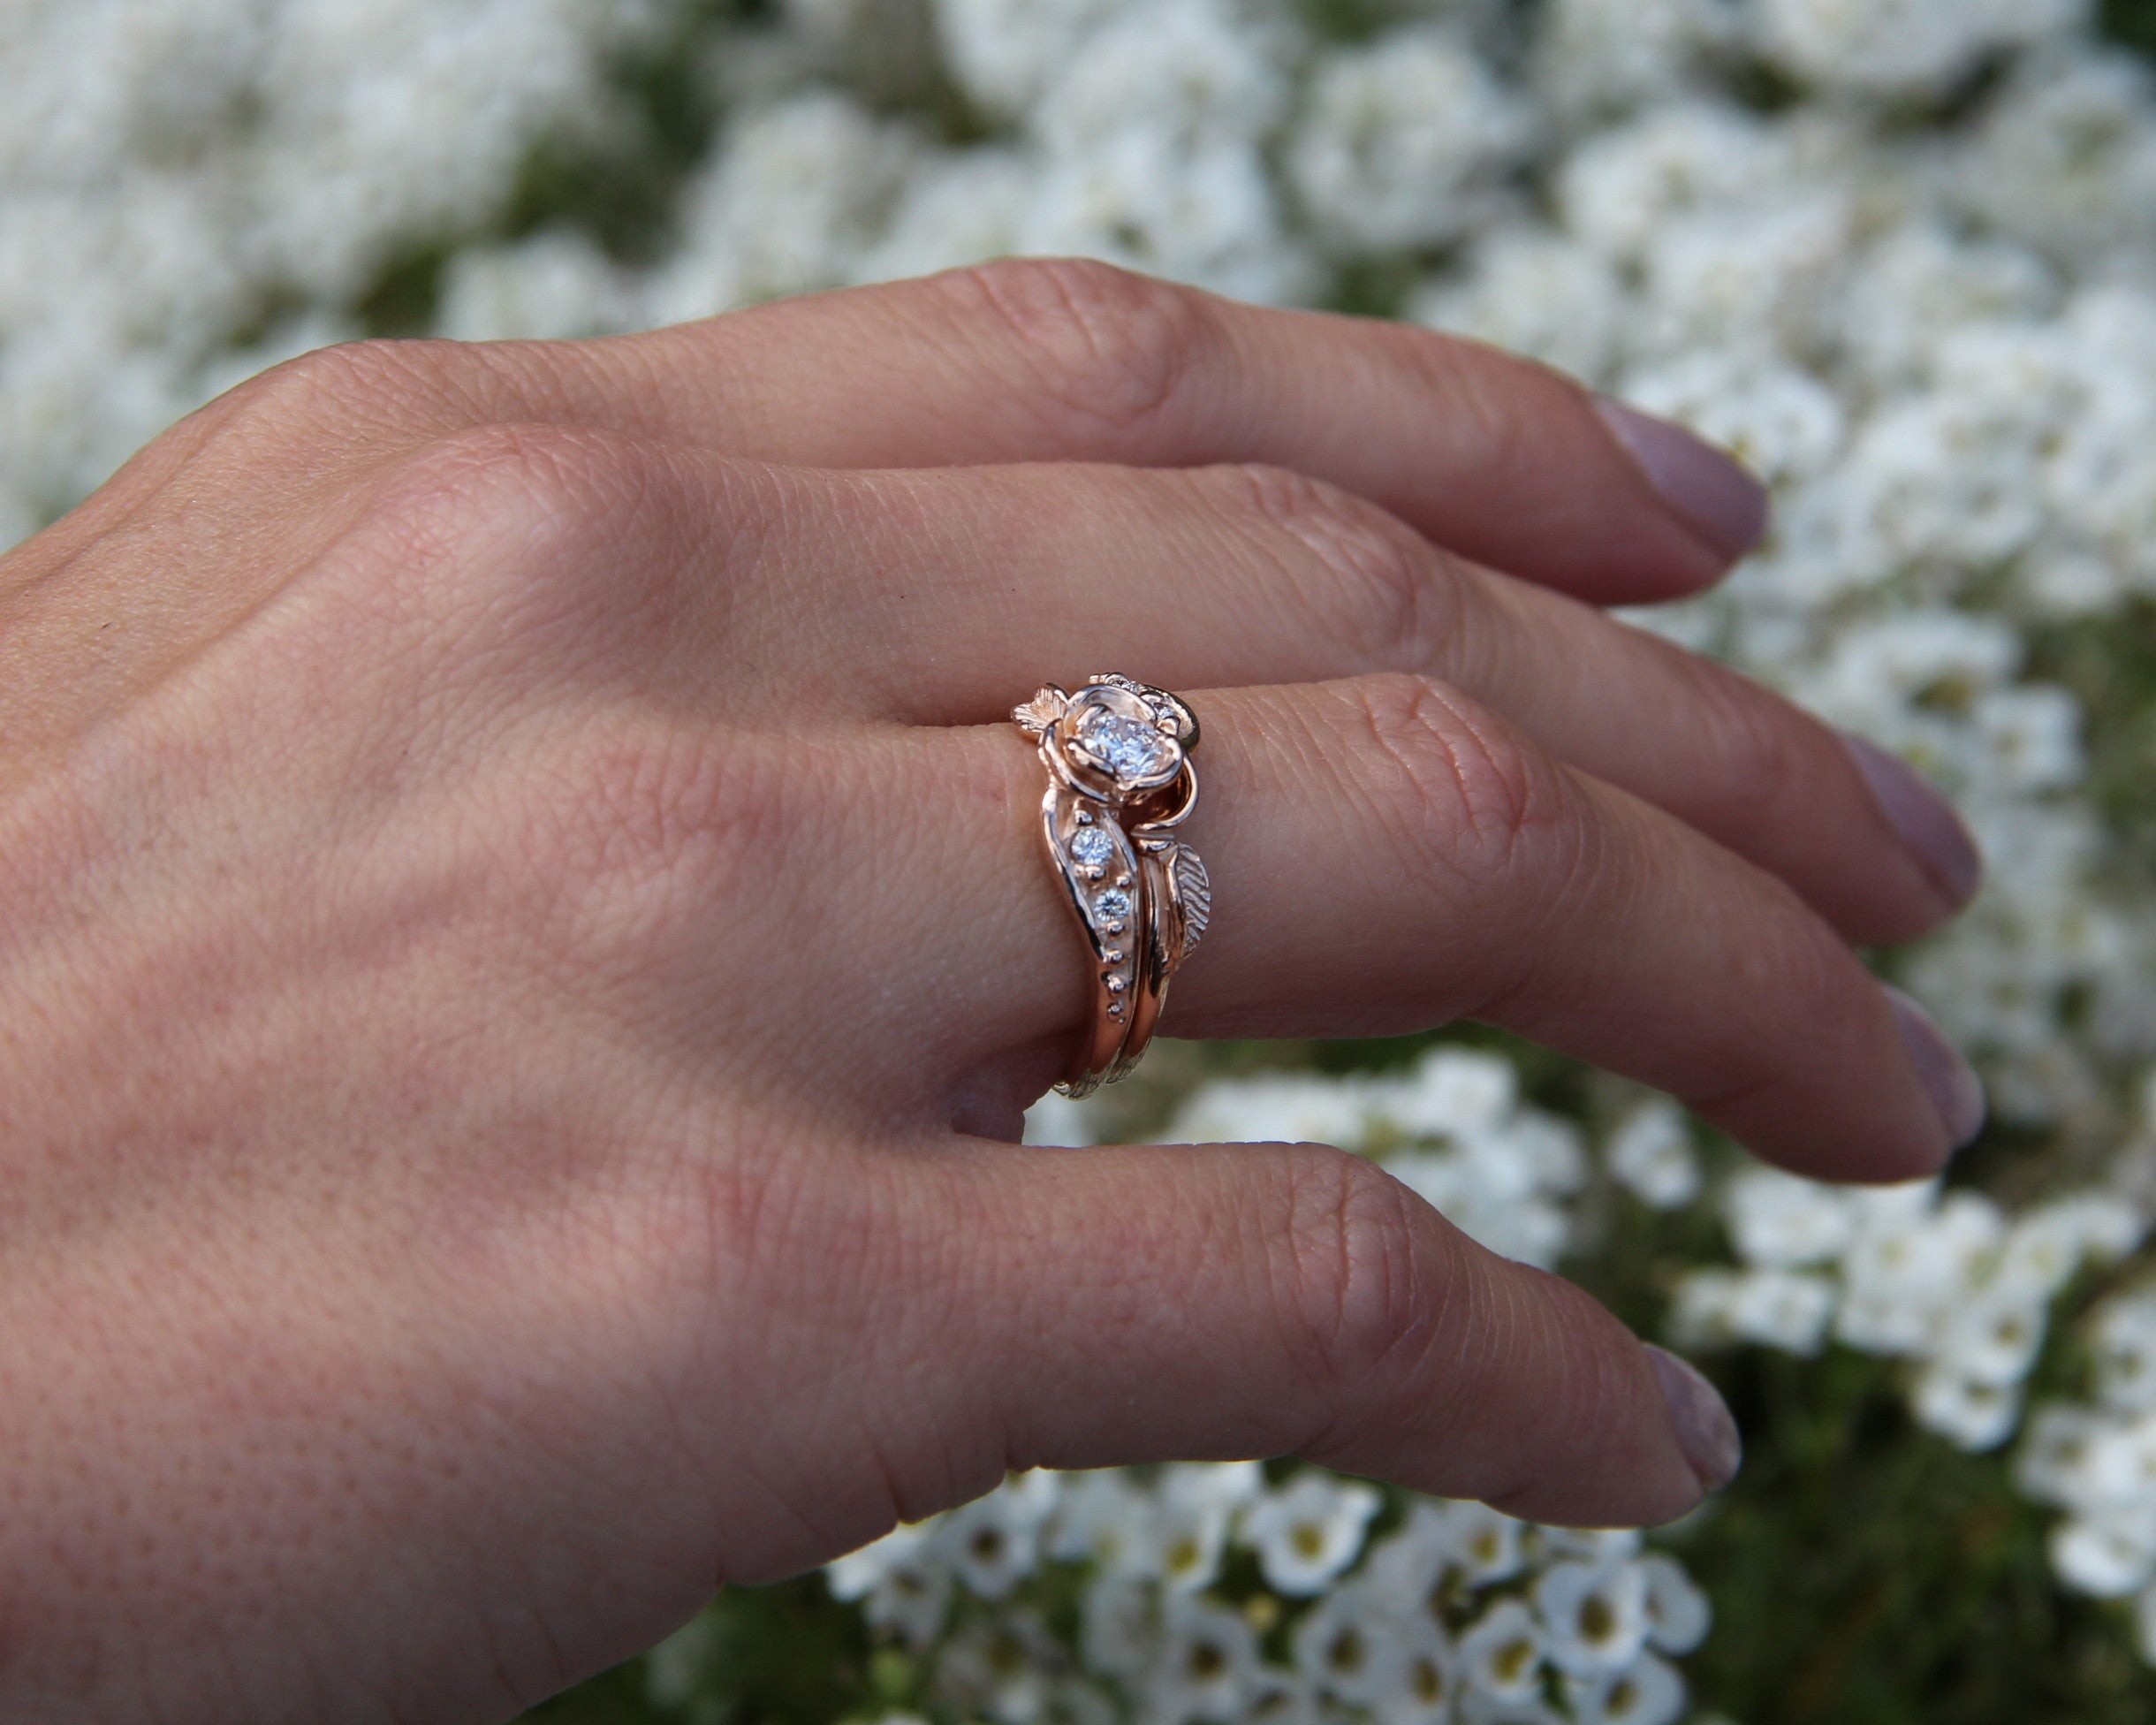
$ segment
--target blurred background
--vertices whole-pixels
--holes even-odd
[[[1945,1186],[1856,1197],[1758,1172],[1659,1099],[1472,1027],[1388,1045],[1168,1046],[1099,1104],[1036,1110],[1039,1138],[1326,1136],[1378,1158],[1487,1244],[1566,1271],[1717,1376],[1745,1425],[1749,1464],[1729,1493],[1653,1540],[1569,1539],[1279,1464],[1026,1480],[816,1577],[729,1594],[665,1646],[539,1709],[544,1721],[1623,1721],[1623,1725],[2146,1725],[2156,1708],[2156,0],[11,0],[0,9],[0,545],[66,511],[162,428],[251,372],[315,346],[370,335],[481,338],[599,335],[1012,253],[1091,255],[1249,299],[1407,318],[1515,346],[1733,445],[1776,488],[1774,536],[1719,593],[1634,620],[1724,658],[1904,755],[1959,797],[1992,860],[1985,896],[1955,931],[1879,961],[1979,1059],[1996,1118]]]

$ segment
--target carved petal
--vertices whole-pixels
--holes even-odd
[[[1054,726],[1062,717],[1069,703],[1069,697],[1066,691],[1054,684],[1044,686],[1027,703],[1013,710],[1011,718],[1030,734],[1039,737]]]

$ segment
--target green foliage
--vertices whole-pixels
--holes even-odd
[[[2106,0],[2102,10],[2107,30],[2119,39],[2145,50],[2156,51],[2156,0]]]

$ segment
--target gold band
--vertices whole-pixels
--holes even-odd
[[[1173,834],[1197,803],[1197,781],[1189,754],[1198,741],[1199,721],[1186,703],[1166,691],[1112,674],[1094,676],[1075,696],[1048,684],[1012,717],[1036,744],[1049,776],[1041,818],[1047,851],[1090,951],[1095,983],[1092,1018],[1069,1075],[1055,1088],[1078,1098],[1129,1074],[1152,1037],[1171,976],[1196,949],[1211,917],[1211,894],[1206,871],[1196,851]]]

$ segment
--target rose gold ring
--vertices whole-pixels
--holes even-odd
[[[1189,755],[1198,741],[1199,722],[1188,704],[1172,694],[1120,675],[1096,675],[1074,695],[1049,684],[1011,716],[1036,743],[1049,776],[1042,807],[1042,827],[1051,862],[1088,944],[1095,984],[1092,1018],[1068,1075],[1055,1087],[1074,1098],[1126,1076],[1137,1064],[1152,1036],[1172,976],[1196,948],[1211,916],[1211,893],[1205,868],[1196,852],[1173,832],[1196,805],[1197,782]]]

